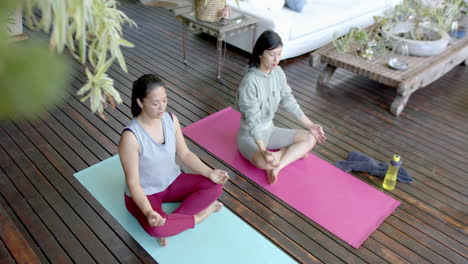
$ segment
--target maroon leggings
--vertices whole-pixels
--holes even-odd
[[[222,190],[222,185],[213,183],[211,180],[201,175],[181,173],[171,185],[161,192],[146,196],[147,197],[154,211],[158,212],[163,217],[167,219],[163,226],[150,226],[148,222],[147,218],[144,214],[134,202],[132,198],[125,194],[125,203],[128,210],[139,222],[146,232],[153,237],[167,237],[175,235],[195,226],[195,222],[194,215],[205,209],[220,197]],[[181,202],[180,206],[168,216],[162,209],[162,202]]]

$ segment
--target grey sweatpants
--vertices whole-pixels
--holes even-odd
[[[292,145],[294,143],[294,139],[299,130],[295,129],[280,128],[272,126],[262,133],[262,139],[267,149],[278,149]],[[246,132],[241,129],[237,137],[237,143],[239,150],[243,157],[247,159],[252,162],[253,154],[259,150],[257,145],[254,139]]]

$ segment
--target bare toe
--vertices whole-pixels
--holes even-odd
[[[300,158],[305,159],[310,155],[307,153],[306,153]]]
[[[164,237],[165,238],[160,238],[158,239],[159,241],[160,246],[164,247],[167,246],[168,242],[168,238]]]
[[[218,201],[215,201],[214,206],[214,212],[219,212],[224,206],[224,204]]]
[[[271,184],[275,183],[277,179],[277,173],[274,173],[274,170],[267,170],[268,182]]]

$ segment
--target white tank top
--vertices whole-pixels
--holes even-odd
[[[171,115],[166,111],[161,119],[164,133],[164,143],[160,144],[154,141],[138,122],[134,117],[131,122],[124,130],[130,130],[136,137],[139,147],[139,174],[140,184],[145,194],[149,195],[160,192],[166,189],[178,176],[181,173],[180,168],[176,162],[176,141],[174,124]],[[127,185],[125,191],[127,195],[130,195]]]

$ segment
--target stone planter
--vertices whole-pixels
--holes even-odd
[[[398,36],[401,33],[406,33],[410,31],[411,24],[400,23],[393,27],[383,27],[382,32],[391,42],[405,42],[408,46],[409,54],[415,56],[434,56],[439,54],[444,51],[448,44],[450,39],[450,37],[447,33],[437,29],[431,28],[427,28],[427,34],[431,36],[431,40],[423,41],[425,40],[415,40],[403,38]]]

